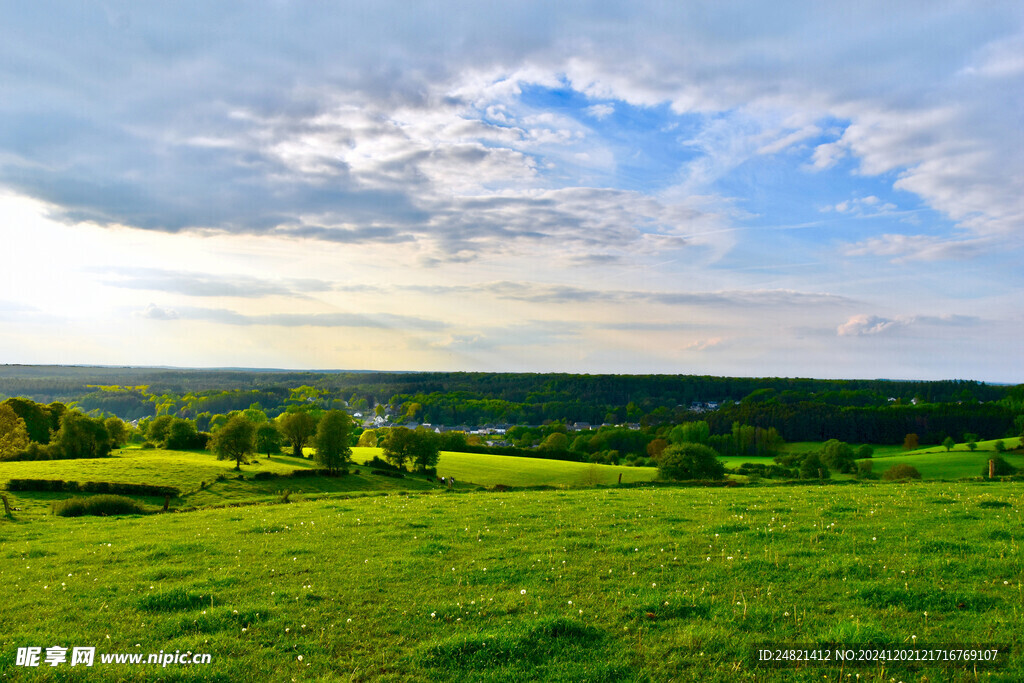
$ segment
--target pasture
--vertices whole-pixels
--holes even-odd
[[[759,669],[751,659],[757,643],[871,642],[887,644],[1003,644],[1018,647],[1002,669],[870,667],[855,670],[863,680],[1020,680],[1024,673],[1019,641],[1024,619],[1021,542],[1023,496],[1015,483],[920,483],[736,488],[621,488],[455,494],[441,490],[117,518],[37,518],[0,521],[0,621],[0,677],[10,680],[224,680],[266,680],[666,680],[838,680],[838,668]],[[208,665],[98,664],[91,669],[17,667],[17,647],[95,646],[97,653],[194,652],[212,655]]]

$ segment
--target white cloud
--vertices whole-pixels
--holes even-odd
[[[899,264],[916,261],[964,260],[971,259],[990,252],[996,246],[996,242],[988,238],[966,239],[944,239],[926,235],[885,234],[856,243],[846,245],[843,250],[847,256],[881,256],[890,258],[893,263]]]

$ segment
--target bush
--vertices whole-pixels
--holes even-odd
[[[659,476],[664,479],[686,480],[703,479],[723,479],[725,472],[724,464],[718,459],[718,453],[706,445],[691,443],[682,443],[667,447],[663,450],[658,464]]]
[[[39,491],[50,492],[55,491],[101,493],[128,495],[160,497],[170,496],[177,497],[181,491],[175,487],[144,484],[109,482],[86,482],[81,484],[73,481],[33,479],[12,479],[7,484],[7,489],[13,491]]]
[[[995,461],[994,472],[994,476],[1007,476],[1015,474],[1017,472],[1017,468],[1012,465],[1001,456],[996,456],[991,459]],[[989,477],[989,466],[987,461],[980,475],[984,477]]]
[[[827,465],[821,459],[817,453],[809,453],[803,460],[800,466],[799,471],[800,477],[804,479],[830,479],[830,471]]]
[[[86,515],[101,516],[129,514],[146,514],[150,511],[142,504],[129,498],[115,495],[99,495],[88,498],[77,497],[53,503],[52,508],[54,515],[68,517],[74,517]]]
[[[870,461],[862,461],[857,464],[856,476],[860,479],[865,479],[878,478],[872,473],[873,467],[873,463]]]
[[[922,477],[919,471],[913,466],[906,464],[898,464],[886,470],[881,477],[886,480],[894,480],[921,479]]]

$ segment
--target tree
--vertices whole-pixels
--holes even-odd
[[[361,434],[358,441],[357,446],[362,447],[376,447],[378,444],[378,439],[376,429],[366,429]]]
[[[830,472],[828,466],[825,464],[817,453],[810,453],[804,459],[800,466],[799,475],[805,479],[826,479],[830,478]]]
[[[316,435],[316,460],[332,474],[347,473],[352,453],[350,444],[352,429],[352,419],[346,412],[339,410],[332,410],[325,413],[318,423]]]
[[[180,450],[197,447],[198,434],[194,424],[191,420],[174,417],[167,430],[164,447],[170,450]]]
[[[18,416],[10,405],[3,403],[0,407],[0,460],[3,460],[23,451],[29,445],[29,437],[24,419]]]
[[[440,442],[439,435],[427,429],[418,429],[413,432],[412,455],[412,459],[416,466],[417,470],[422,472],[431,469],[435,468],[439,460],[440,450]]]
[[[148,423],[146,429],[146,436],[149,441],[162,446],[166,443],[171,426],[175,418],[169,415],[162,415],[155,418]]]
[[[659,459],[662,453],[669,445],[668,441],[663,438],[655,438],[647,445],[646,450],[648,457],[649,457],[656,461]]]
[[[695,422],[689,422],[678,425],[671,430],[669,434],[669,441],[674,444],[683,443],[691,443],[708,444],[710,436],[710,427],[706,421],[697,421]]]
[[[212,447],[217,456],[218,460],[234,460],[236,464],[234,469],[239,470],[242,463],[247,461],[247,456],[254,452],[255,444],[255,429],[253,424],[243,417],[239,415],[230,418],[212,437]]]
[[[854,471],[855,467],[855,459],[852,447],[845,443],[835,439],[831,439],[825,443],[820,457],[821,461],[831,470],[837,471],[841,473],[850,473]]]
[[[903,447],[904,450],[916,450],[919,446],[919,436],[915,433],[910,433],[905,436]]]
[[[955,442],[953,438],[948,436],[943,440],[942,444],[948,453],[955,447]]]
[[[882,475],[883,479],[890,480],[921,479],[921,473],[914,467],[907,464],[898,464],[886,470]]]
[[[303,411],[283,413],[278,419],[278,427],[286,439],[291,443],[293,457],[304,457],[303,449],[308,440],[316,433],[316,422],[311,415]]]
[[[706,445],[693,443],[683,443],[670,446],[663,450],[658,464],[659,476],[665,479],[685,480],[700,479],[723,479],[725,472],[724,464],[718,459],[718,453]]]
[[[976,450],[978,446],[977,445],[976,441],[968,441],[966,445],[967,445],[968,450],[972,452]]]
[[[413,454],[413,431],[404,427],[391,427],[379,442],[386,459],[392,464],[399,468],[404,468],[406,462],[412,460]]]
[[[253,424],[258,426],[268,421],[267,415],[262,409],[261,404],[253,402],[246,410],[242,411],[242,415]]]
[[[104,425],[106,428],[111,441],[112,447],[119,448],[128,440],[128,430],[124,422],[116,416],[112,416],[104,421]]]
[[[566,434],[561,432],[554,432],[544,439],[544,440],[539,447],[541,450],[562,451],[568,450],[569,446],[569,440]]]
[[[102,420],[91,418],[76,410],[69,410],[62,415],[58,431],[55,440],[61,456],[65,458],[81,458],[104,457],[108,455],[111,449],[110,439]]]
[[[41,444],[48,444],[50,440],[50,432],[59,429],[59,414],[57,423],[53,421],[53,411],[48,407],[25,398],[11,398],[4,401],[3,405],[9,407],[17,416],[23,420],[29,440]],[[51,404],[51,406],[59,406],[64,409],[63,404]]]
[[[998,440],[992,445],[997,453],[1002,453],[1006,451],[1006,446],[1003,440]]]
[[[867,444],[862,444],[857,448],[856,455],[857,459],[869,459],[873,457],[874,450],[872,446]]]
[[[274,454],[280,453],[281,446],[283,439],[282,435],[273,422],[268,421],[260,424],[256,427],[255,438],[256,442],[255,446],[257,452],[266,454],[268,457]]]

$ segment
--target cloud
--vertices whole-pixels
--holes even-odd
[[[156,304],[150,303],[143,311],[136,313],[140,317],[153,320],[175,320],[179,318],[177,311],[171,309],[158,306]]]
[[[417,317],[384,313],[366,314],[334,313],[292,313],[244,314],[229,309],[215,308],[181,307],[175,310],[166,309],[150,304],[140,315],[146,318],[157,320],[196,320],[236,326],[267,326],[291,328],[296,327],[391,329],[423,331],[438,331],[446,329],[448,325],[441,321]]]
[[[920,326],[931,327],[968,327],[976,325],[981,322],[979,318],[971,316],[955,315],[951,314],[938,316],[903,316],[891,319],[872,315],[862,315],[854,315],[836,329],[837,336],[872,336],[895,331],[900,329]]]
[[[574,168],[572,158],[604,158],[613,146],[589,126],[625,105],[649,109],[667,104],[678,117],[695,117],[700,131],[680,139],[697,157],[675,169],[691,191],[712,194],[716,180],[754,155],[772,155],[819,138],[833,121],[842,121],[838,136],[817,145],[812,155],[820,169],[853,158],[863,175],[896,174],[895,187],[912,192],[979,235],[1018,231],[1024,214],[1018,98],[1024,76],[1018,60],[1022,12],[1016,3],[987,4],[985,12],[943,6],[861,3],[843,13],[803,5],[692,8],[643,2],[628,12],[614,5],[526,4],[518,7],[435,3],[429,12],[386,1],[354,18],[344,5],[303,12],[288,3],[267,2],[236,8],[193,4],[187,10],[124,4],[113,21],[97,6],[82,6],[55,24],[43,5],[4,14],[10,37],[0,49],[6,106],[0,116],[0,184],[49,202],[64,219],[165,231],[208,230],[249,235],[273,233],[351,244],[424,244],[434,261],[491,253],[512,241],[558,245],[591,236],[601,247],[570,257],[591,264],[612,249],[639,244],[642,233],[677,237],[692,225],[692,205],[648,197],[619,204],[611,191],[589,205],[572,198],[609,190],[605,168]],[[523,92],[536,85],[579,93],[583,118],[525,103]],[[627,160],[616,157],[604,166],[612,170]]]
[[[615,112],[615,107],[611,104],[603,103],[605,104],[598,104],[590,106],[585,110],[588,115],[599,120],[606,118]]]
[[[113,287],[166,292],[196,297],[221,297],[262,298],[272,296],[302,297],[311,292],[322,292],[330,290],[331,284],[314,279],[269,280],[246,276],[213,275],[191,272],[149,268],[133,268],[117,267],[97,270],[109,277],[103,283]]]
[[[502,299],[537,304],[579,304],[594,303],[603,305],[644,303],[677,306],[754,308],[795,307],[823,307],[848,306],[858,302],[845,296],[816,292],[805,292],[783,289],[726,290],[705,292],[693,291],[634,290],[602,289],[556,284],[504,281],[495,281],[466,285],[410,285],[385,287],[368,285],[339,285],[334,288],[339,291],[373,292],[386,295],[397,291],[427,294],[434,296],[452,295]]]
[[[898,264],[915,261],[968,260],[988,253],[999,244],[991,238],[959,239],[945,239],[929,235],[884,234],[878,237],[873,237],[861,242],[846,245],[843,249],[844,253],[850,256],[878,256],[889,257],[893,263]]]

